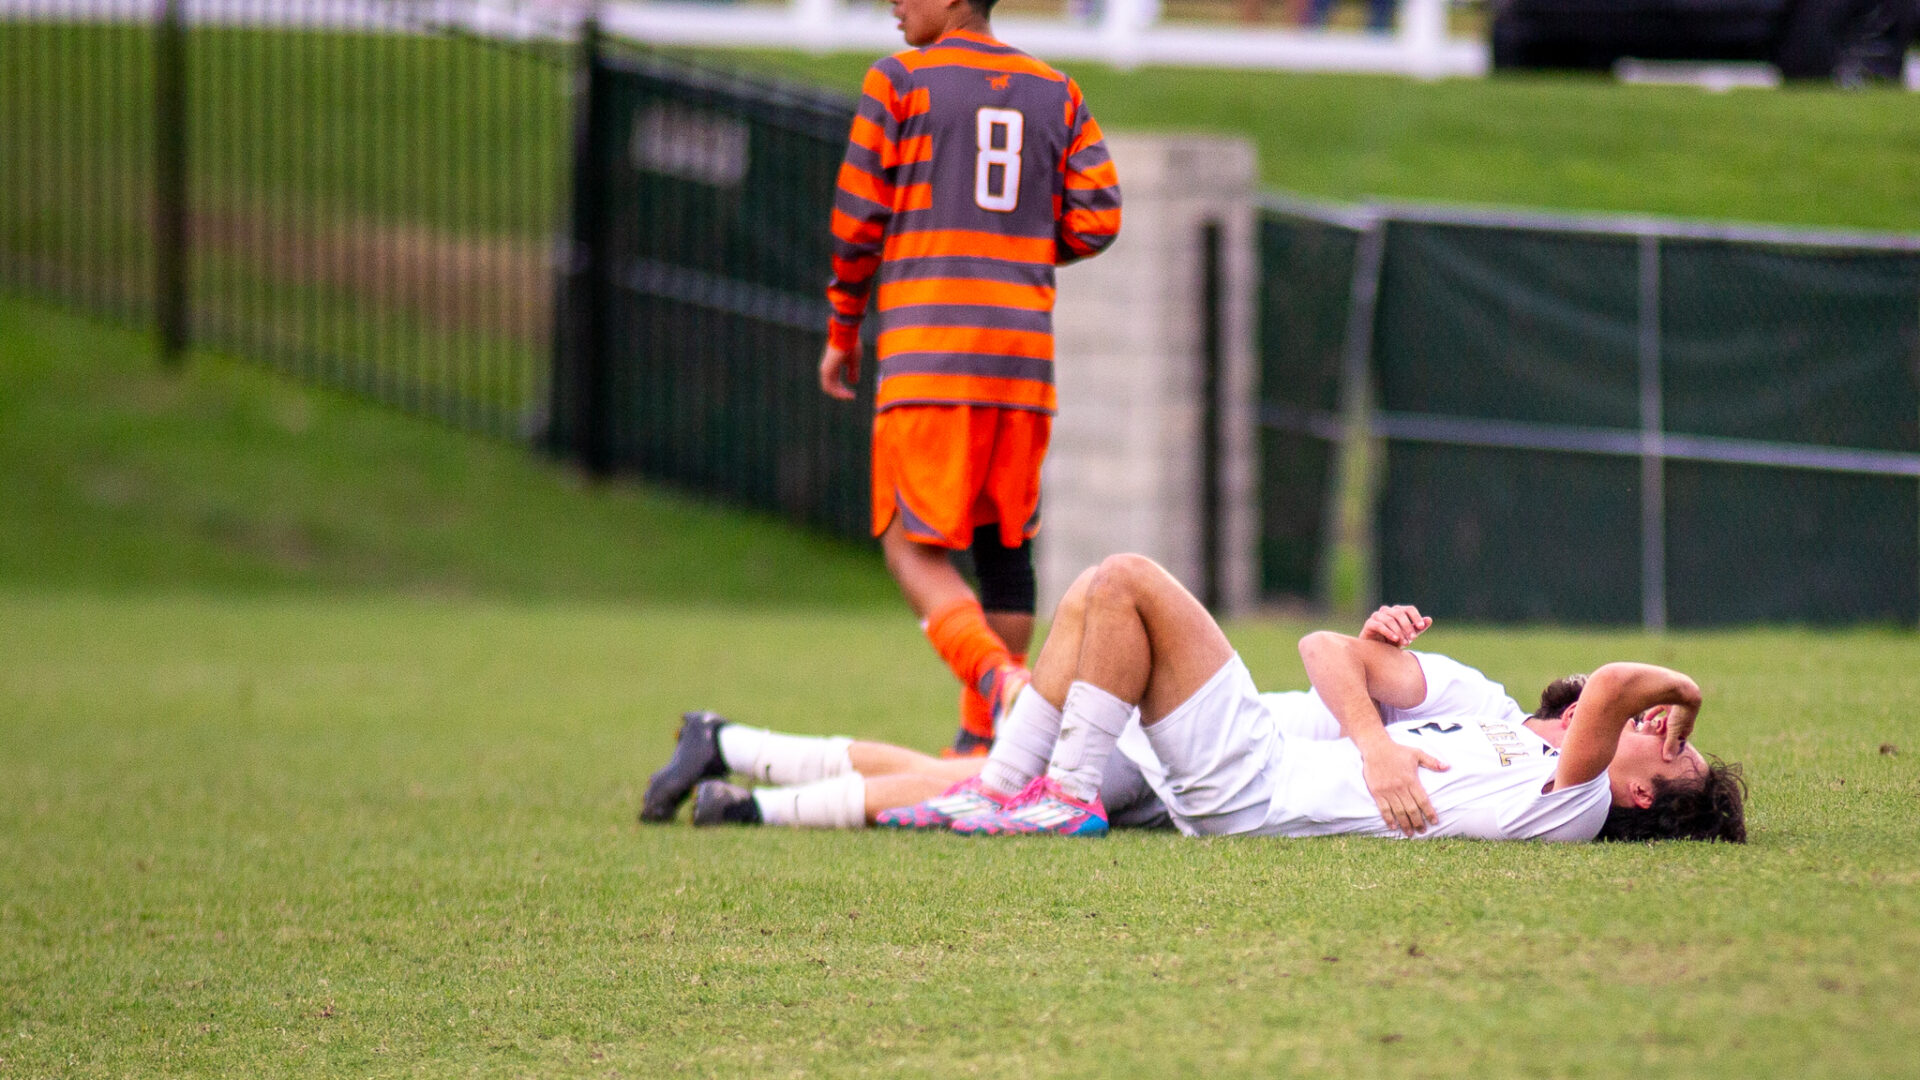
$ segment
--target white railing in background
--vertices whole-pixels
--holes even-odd
[[[1049,59],[1101,61],[1125,68],[1143,64],[1404,74],[1425,78],[1483,75],[1488,67],[1488,49],[1483,41],[1448,37],[1446,0],[1402,0],[1398,30],[1392,34],[1229,25],[1170,24],[1160,20],[1157,0],[1106,0],[1096,15],[1085,22],[1068,18],[1048,19],[1008,14],[994,19],[995,32],[1006,42]],[[699,46],[799,47],[814,52],[899,49],[901,41],[892,16],[878,4],[849,5],[842,0],[792,0],[780,7],[686,2],[682,0],[615,0],[600,6],[602,25],[613,34],[659,44]]]
[[[1405,74],[1423,78],[1483,75],[1488,67],[1488,49],[1483,41],[1449,37],[1446,27],[1448,0],[1401,0],[1398,28],[1393,34],[1162,21],[1157,0],[1110,0],[1085,6],[1091,14],[1079,19],[1067,13],[1084,5],[1063,1],[1059,19],[1010,14],[994,19],[995,31],[1007,42],[1051,60],[1090,60],[1127,68],[1145,64],[1310,71]],[[679,0],[607,0],[595,6],[603,27],[612,34],[652,44],[710,47],[798,48],[812,52],[848,51],[885,52],[903,47],[892,17],[880,3],[842,0],[788,0],[782,5]],[[198,25],[347,25],[363,30],[385,28],[398,32],[428,26],[460,28],[487,36],[513,39],[571,37],[587,5],[581,0],[315,0],[307,5],[259,4],[244,0],[183,0],[187,20]],[[150,13],[159,0],[0,0],[0,19],[53,19],[117,21]]]

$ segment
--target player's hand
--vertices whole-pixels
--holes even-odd
[[[1665,739],[1662,751],[1663,761],[1673,761],[1683,752],[1694,728],[1697,717],[1697,708],[1679,704],[1660,707],[1664,709]]]
[[[853,400],[856,396],[856,388],[859,376],[860,352],[857,344],[852,350],[840,349],[829,344],[824,351],[820,364],[820,382],[822,390],[830,397],[839,400]]]
[[[1385,823],[1409,838],[1438,823],[1437,814],[1418,775],[1419,769],[1424,768],[1434,771],[1446,771],[1451,767],[1419,749],[1384,739],[1363,751],[1363,776]]]
[[[1384,605],[1368,617],[1358,637],[1362,640],[1375,640],[1402,648],[1409,646],[1416,637],[1432,625],[1432,619],[1421,614],[1416,607],[1409,605]]]

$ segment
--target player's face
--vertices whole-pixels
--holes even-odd
[[[1702,754],[1690,744],[1672,761],[1663,760],[1664,724],[1659,734],[1635,729],[1631,725],[1622,732],[1616,754],[1608,770],[1617,805],[1638,805],[1633,794],[1634,786],[1650,791],[1656,778],[1672,780],[1688,778],[1706,772],[1707,764]]]
[[[937,39],[946,28],[950,10],[957,4],[967,0],[892,0],[892,11],[907,44],[917,47],[928,45]]]

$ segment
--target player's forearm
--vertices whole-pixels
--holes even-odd
[[[1365,754],[1388,739],[1384,724],[1369,689],[1368,671],[1360,641],[1331,631],[1318,631],[1300,639],[1299,649],[1309,681],[1339,723],[1343,736],[1352,740]]]
[[[1581,710],[1593,708],[1610,718],[1618,714],[1622,726],[1635,715],[1657,706],[1668,705],[1698,710],[1702,699],[1701,691],[1693,679],[1680,672],[1651,664],[1620,662],[1605,665],[1595,671],[1582,691]]]

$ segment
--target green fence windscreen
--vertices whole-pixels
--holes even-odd
[[[1358,235],[1350,229],[1305,218],[1269,214],[1262,219],[1260,231],[1259,342],[1263,415],[1293,424],[1262,423],[1260,438],[1260,585],[1268,596],[1309,596],[1315,592],[1329,545],[1328,508],[1336,445],[1326,429],[1315,435],[1310,429],[1312,417],[1328,417],[1338,409]]]
[[[1413,209],[1372,212],[1386,232],[1372,315],[1334,344],[1326,334],[1354,309],[1346,265],[1315,266],[1297,252],[1332,247],[1292,213],[1266,217],[1262,406],[1269,593],[1301,592],[1297,553],[1273,538],[1313,534],[1284,516],[1332,475],[1327,441],[1339,438],[1323,357],[1351,346],[1366,352],[1374,400],[1367,421],[1384,457],[1372,527],[1380,597],[1458,616],[1501,620],[1698,625],[1753,622],[1920,621],[1920,243],[1905,237],[1826,237],[1645,222],[1631,226]],[[1317,222],[1318,229],[1362,236],[1351,214]],[[1317,290],[1301,277],[1323,273]]]
[[[575,210],[591,218],[595,255],[593,364],[556,364],[556,441],[563,446],[578,440],[579,411],[566,407],[584,370],[598,371],[595,438],[605,467],[628,469],[740,503],[772,510],[853,538],[866,535],[871,370],[857,403],[831,402],[819,390],[816,373],[828,316],[824,293],[831,257],[828,223],[836,174],[853,110],[845,100],[735,80],[647,60],[602,58],[595,65],[591,86],[588,205]]]

